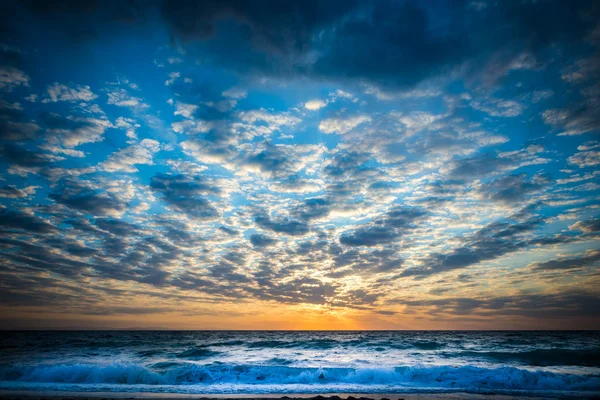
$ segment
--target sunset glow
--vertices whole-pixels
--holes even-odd
[[[408,2],[384,1],[368,2],[346,1],[263,2],[226,1],[102,2],[2,2],[0,44],[0,324],[3,329],[218,329],[247,330],[600,329],[600,208],[600,57],[600,17],[595,2],[525,1]]]

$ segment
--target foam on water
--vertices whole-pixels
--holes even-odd
[[[600,394],[600,334],[593,332],[580,333],[518,332],[171,332],[67,332],[58,333],[14,332],[1,334],[0,349],[0,389],[26,388],[33,390],[116,391],[137,391],[199,393],[383,392],[458,391],[493,393],[543,393],[550,392]]]

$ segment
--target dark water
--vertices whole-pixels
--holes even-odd
[[[0,332],[0,389],[20,389],[76,391],[155,392],[184,393],[293,393],[358,392],[368,393],[465,391],[483,393],[500,393],[539,394],[550,393],[595,395],[600,393],[600,332],[284,332],[220,332],[192,331],[148,332]]]

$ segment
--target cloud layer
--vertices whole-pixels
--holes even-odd
[[[0,320],[27,322],[45,314],[75,322],[75,326],[121,327],[136,313],[142,326],[155,326],[159,319],[174,328],[511,328],[600,327],[599,315],[592,305],[598,301],[600,162],[599,10],[592,1],[497,2],[343,1],[204,1],[166,0],[147,3],[16,2],[0,6],[0,290]]]

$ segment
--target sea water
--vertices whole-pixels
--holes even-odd
[[[318,332],[296,331],[121,331],[36,332],[0,332],[0,390],[36,390],[183,393],[198,394],[280,393],[369,393],[449,392],[493,393],[531,395],[558,394],[562,396],[594,396],[600,394],[600,332],[574,332],[378,331]]]

